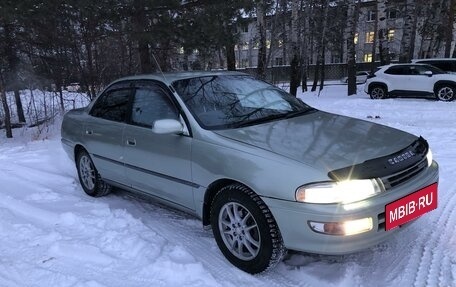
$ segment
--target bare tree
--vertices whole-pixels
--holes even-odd
[[[303,21],[303,35],[301,38],[302,43],[301,46],[301,57],[302,55],[301,64],[301,78],[302,92],[308,91],[307,90],[308,69],[309,65],[309,50],[311,38],[310,27],[310,18],[312,14],[313,6],[313,0],[309,1],[302,1],[301,4],[302,7],[301,10],[304,10],[304,17],[300,17]]]
[[[445,38],[445,49],[444,56],[448,58],[450,55],[451,50],[451,46],[453,39],[453,32],[455,16],[456,11],[455,8],[456,4],[456,0],[451,0],[446,2],[448,2],[448,7],[446,7],[446,13],[447,11],[446,18],[446,23],[444,27],[446,27]]]
[[[9,71],[5,72],[4,79],[5,89],[12,89],[14,92],[15,101],[16,105],[16,110],[19,122],[25,122],[25,118],[19,89],[20,85],[19,72],[20,74],[20,59],[18,55],[17,48],[18,44],[16,38],[17,28],[15,22],[11,19],[6,19],[9,17],[0,17],[1,21],[1,25],[3,29],[3,39],[0,39],[3,42],[2,53],[6,60],[8,66],[8,70]]]
[[[389,54],[388,41],[387,34],[388,36],[387,23],[387,13],[386,0],[377,0],[377,26],[376,33],[378,36],[378,40],[380,60],[380,65],[385,65],[389,63]],[[374,53],[373,56],[374,58]]]
[[[2,71],[0,71],[0,93],[2,104],[2,105],[4,112],[4,118],[5,124],[6,136],[7,138],[11,138],[13,137],[12,133],[12,129],[11,122],[9,106],[8,106],[6,94],[5,90],[4,79]]]
[[[256,0],[256,8],[259,42],[258,59],[257,74],[260,79],[266,79],[266,58],[267,54],[266,31],[265,19],[266,11],[266,5],[265,0]]]
[[[299,0],[292,0],[291,9],[292,16],[291,19],[291,46],[292,54],[290,66],[291,70],[290,75],[290,93],[296,97],[298,87],[300,82],[300,73],[299,69],[301,56],[300,58],[299,39],[299,32],[300,28],[298,24],[299,22],[299,7],[300,9]]]
[[[399,62],[405,63],[410,61],[413,57],[414,52],[415,48],[415,38],[417,26],[416,4],[416,0],[406,0],[406,9],[404,19],[403,34],[401,42],[401,50],[399,58]]]
[[[328,23],[327,14],[328,16],[329,0],[324,0],[319,6],[320,10],[319,13],[319,17],[317,17],[318,27],[318,31],[321,31],[318,36],[316,43],[316,49],[317,59],[315,68],[314,73],[314,79],[311,91],[315,91],[317,87],[318,82],[320,79],[320,91],[323,87],[324,79],[325,59],[324,55],[325,55],[326,40],[327,21]]]
[[[360,1],[354,0],[350,0],[348,4],[347,23],[346,35],[347,43],[347,57],[348,79],[348,96],[355,95],[357,91],[356,84],[356,61],[355,57],[356,53],[355,48],[355,37],[358,20],[359,15]]]

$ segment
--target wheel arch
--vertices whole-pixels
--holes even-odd
[[[78,156],[79,152],[84,151],[88,152],[87,151],[81,144],[76,144],[74,148],[74,157],[75,161],[77,158],[77,154]]]
[[[437,81],[434,85],[434,91],[439,87],[446,85],[456,88],[456,82],[447,80],[441,80]]]
[[[388,87],[388,85],[386,83],[382,82],[375,81],[370,83],[369,82],[368,90],[369,94],[373,88],[373,87],[377,86],[381,86],[381,87],[385,88],[386,91],[389,92]]]
[[[204,197],[202,215],[202,220],[203,226],[209,226],[210,224],[210,218],[211,206],[214,199],[217,193],[224,187],[233,184],[239,184],[244,186],[255,192],[254,190],[245,184],[241,182],[231,179],[227,178],[223,178],[215,181],[210,184],[209,185],[206,189],[206,191]]]

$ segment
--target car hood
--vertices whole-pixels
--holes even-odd
[[[297,117],[283,120],[279,120],[252,126],[235,129],[215,131],[218,135],[247,144],[281,155],[321,170],[331,171],[362,163],[368,160],[390,155],[403,149],[418,139],[416,136],[396,129],[370,122],[320,111]]]

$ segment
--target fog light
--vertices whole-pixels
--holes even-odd
[[[315,222],[309,221],[309,224],[312,230],[316,232],[321,233],[332,235],[353,235],[365,232],[372,230],[373,226],[372,218],[366,218],[341,222]]]

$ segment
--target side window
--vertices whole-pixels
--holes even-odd
[[[132,89],[126,88],[123,89],[113,90],[108,91],[101,96],[97,101],[92,109],[91,114],[92,116],[102,118],[108,120],[120,122],[124,122],[126,120],[126,116],[128,112],[128,104]]]
[[[405,74],[412,75],[419,75],[419,67],[417,66],[409,66],[407,69],[408,73]]]
[[[406,74],[404,70],[404,67],[400,66],[395,66],[391,67],[385,71],[386,74],[399,75],[404,75]]]
[[[451,65],[451,63],[449,62],[436,62],[432,63],[429,63],[432,65],[443,70],[444,71],[450,71],[452,70]]]
[[[425,73],[426,71],[430,71],[431,70],[430,68],[432,67],[426,66],[414,66],[416,71],[418,75],[425,75]]]
[[[455,73],[456,71],[456,61],[451,61],[451,65],[449,70],[448,71],[448,72]]]
[[[155,85],[151,85],[147,86],[144,86],[137,88],[135,94],[132,106],[131,120],[132,124],[145,127],[151,128],[156,120],[163,119],[178,119],[178,112],[175,106],[163,89]]]

